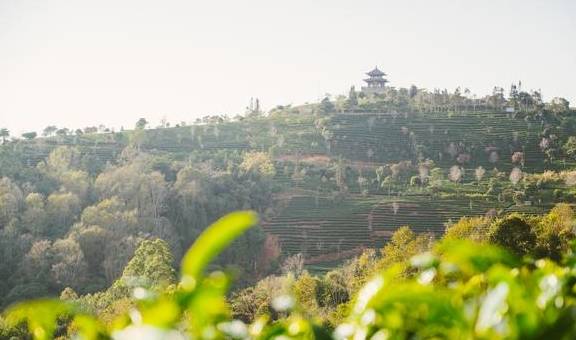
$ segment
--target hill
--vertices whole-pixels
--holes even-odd
[[[3,290],[7,302],[60,290],[70,285],[86,293],[104,288],[119,276],[141,239],[165,238],[177,260],[202,229],[223,214],[236,209],[254,209],[262,215],[261,228],[255,229],[224,254],[216,265],[235,267],[246,284],[273,270],[283,258],[300,253],[311,270],[324,271],[365,249],[383,246],[398,228],[408,224],[415,232],[442,235],[446,225],[465,216],[495,215],[515,211],[539,215],[559,201],[573,201],[576,172],[572,171],[576,149],[576,122],[574,111],[560,100],[540,104],[536,94],[504,98],[499,92],[478,101],[453,93],[391,88],[385,95],[364,96],[353,91],[348,96],[297,107],[277,107],[266,116],[257,110],[235,119],[220,116],[206,117],[195,124],[145,129],[145,119],[138,122],[136,130],[115,132],[90,128],[74,132],[50,127],[41,139],[27,134],[27,139],[7,141],[1,148],[1,227],[5,260],[1,269],[7,278]],[[123,250],[94,257],[94,244],[100,244],[110,251]],[[23,260],[33,264],[34,271],[21,271]],[[47,258],[39,257],[41,252],[55,254]],[[66,248],[67,256],[59,255]]]

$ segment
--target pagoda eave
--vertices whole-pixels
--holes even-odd
[[[370,83],[386,83],[389,81],[385,79],[374,79],[368,78],[370,79],[364,79],[365,82]]]

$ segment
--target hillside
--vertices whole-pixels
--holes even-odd
[[[256,113],[235,121],[210,116],[195,125],[107,133],[63,135],[9,143],[2,148],[19,159],[23,168],[37,168],[54,150],[63,146],[72,147],[80,153],[87,172],[95,177],[112,165],[119,164],[127,147],[149,155],[171,187],[185,164],[202,165],[213,171],[227,171],[248,152],[264,152],[273,161],[274,171],[268,173],[272,192],[271,200],[261,205],[256,198],[250,206],[264,213],[262,227],[274,244],[277,239],[283,255],[302,253],[312,269],[324,270],[366,248],[382,246],[397,228],[408,224],[415,232],[442,234],[446,224],[465,216],[476,216],[514,211],[542,214],[556,202],[572,200],[573,184],[568,178],[574,161],[566,144],[570,136],[576,135],[576,121],[571,110],[560,112],[552,106],[518,108],[514,113],[505,112],[503,102],[496,107],[485,104],[473,108],[470,100],[458,98],[459,108],[449,101],[442,107],[405,106],[360,98],[353,108],[339,108],[338,100],[297,107],[279,107],[266,116]],[[22,173],[5,168],[2,175],[18,179]],[[545,171],[555,171],[543,177]]]

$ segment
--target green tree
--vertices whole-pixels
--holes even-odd
[[[28,140],[32,140],[36,138],[38,134],[36,133],[38,132],[31,131],[33,132],[29,132],[23,133],[21,135],[22,137]]]
[[[137,128],[135,129],[141,130],[146,129],[144,128],[148,125],[148,121],[144,118],[140,118],[136,123],[135,127]]]
[[[78,299],[78,295],[75,290],[69,287],[67,287],[61,292],[60,297],[60,299],[63,300],[68,300],[73,301],[77,299]]]
[[[486,242],[488,239],[488,227],[491,221],[491,220],[485,217],[463,217],[457,222],[449,226],[446,230],[444,237],[447,240],[469,240],[479,242]]]
[[[293,289],[294,295],[298,303],[303,307],[305,311],[311,315],[313,315],[318,312],[317,292],[318,280],[308,273],[308,271],[304,271],[295,281],[293,285]]]
[[[346,104],[348,110],[353,110],[358,104],[358,97],[354,86],[353,85],[350,89],[349,94],[347,99]]]
[[[112,240],[113,236],[110,232],[98,226],[90,226],[77,231],[73,235],[74,239],[77,241],[84,255],[90,273],[103,273],[102,265],[107,255],[105,251]]]
[[[275,175],[275,169],[274,164],[270,157],[267,153],[263,152],[249,152],[244,154],[242,163],[240,164],[240,168],[248,173],[251,173],[259,175],[270,178]]]
[[[319,109],[320,113],[325,114],[329,113],[334,112],[335,109],[334,104],[333,104],[328,96],[327,96],[320,102],[320,106]]]
[[[86,284],[87,265],[81,248],[77,241],[71,238],[56,240],[52,245],[51,252],[53,255],[53,260],[50,271],[52,279],[59,288],[71,287],[77,290],[82,290]]]
[[[141,239],[132,235],[120,237],[117,235],[107,243],[104,250],[106,254],[102,264],[103,273],[105,280],[108,284],[112,283],[121,276],[123,270],[132,257]]]
[[[380,268],[385,268],[396,263],[402,263],[408,260],[413,256],[429,249],[431,244],[431,235],[423,234],[419,235],[415,233],[407,226],[404,226],[397,229],[393,234],[389,242],[384,247],[381,252],[382,257],[377,266]]]
[[[44,161],[38,164],[38,168],[49,176],[56,179],[68,170],[78,169],[80,166],[82,154],[78,148],[65,146],[61,146],[53,150]]]
[[[71,131],[67,128],[61,128],[57,130],[56,133],[57,136],[67,136],[70,132]]]
[[[48,137],[48,136],[52,136],[58,129],[56,126],[52,125],[51,126],[47,126],[43,131],[43,136]]]
[[[27,281],[47,282],[49,282],[49,277],[52,261],[52,243],[48,240],[40,240],[35,242],[34,242],[24,257],[22,264],[19,269],[27,279]]]
[[[23,199],[23,194],[21,190],[18,185],[8,178],[4,177],[5,178],[0,179],[0,226],[5,227],[11,220],[15,218],[22,207]]]
[[[548,214],[539,219],[536,228],[537,238],[537,255],[543,257],[547,257],[559,262],[564,254],[570,250],[570,244],[575,237],[574,228],[575,224],[574,217],[574,212],[570,205],[565,203],[561,203],[556,205]]]
[[[574,159],[576,159],[576,136],[570,136],[566,142],[562,147],[563,150],[565,154]]]
[[[34,235],[38,237],[41,236],[47,236],[49,228],[47,213],[45,209],[45,197],[39,193],[29,193],[25,199],[25,209],[21,219],[24,226],[28,230]]]
[[[335,308],[349,301],[350,297],[349,291],[348,291],[346,279],[341,270],[333,270],[324,275],[318,283],[318,290],[319,298],[318,300],[321,307]]]
[[[103,199],[96,204],[85,208],[81,215],[81,223],[83,227],[99,226],[116,235],[125,235],[135,233],[138,227],[138,216],[136,211],[132,209],[126,209],[126,206],[116,195],[108,199]]]
[[[510,215],[497,219],[490,225],[488,237],[490,243],[498,245],[503,247],[518,255],[522,255],[533,254],[536,248],[537,238],[533,226],[528,222],[526,217],[518,214],[510,214]]]
[[[101,199],[117,197],[129,209],[135,209],[139,217],[156,219],[160,218],[167,207],[167,199],[169,192],[168,185],[163,174],[158,171],[152,171],[149,157],[140,157],[124,165],[110,168],[98,176],[94,184],[95,188]]]
[[[98,132],[98,128],[94,126],[90,127],[85,127],[83,130],[84,134],[94,134]]]
[[[176,273],[173,267],[174,259],[166,242],[160,239],[146,240],[142,241],[136,250],[133,257],[126,266],[119,281],[119,284],[129,286],[138,285],[148,287],[163,287],[176,282]]]
[[[567,100],[563,98],[555,97],[550,102],[549,107],[552,112],[556,114],[561,114],[566,113],[570,111],[570,104]]]
[[[81,201],[75,194],[68,192],[56,192],[48,196],[46,207],[47,214],[53,227],[52,232],[52,236],[57,236],[65,234],[72,225],[72,224],[77,217],[81,210]]]
[[[1,128],[0,131],[0,138],[2,138],[2,143],[5,144],[7,139],[10,135],[10,133],[8,129],[6,128]]]
[[[61,174],[58,179],[61,185],[61,190],[66,192],[70,192],[74,194],[82,201],[86,199],[89,193],[91,186],[91,180],[88,173],[84,171],[78,170],[69,170]]]

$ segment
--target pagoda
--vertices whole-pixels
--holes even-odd
[[[389,81],[383,77],[387,75],[378,69],[376,66],[371,72],[365,73],[370,77],[364,80],[368,85],[361,88],[362,92],[369,94],[379,94],[384,92],[385,84]]]

